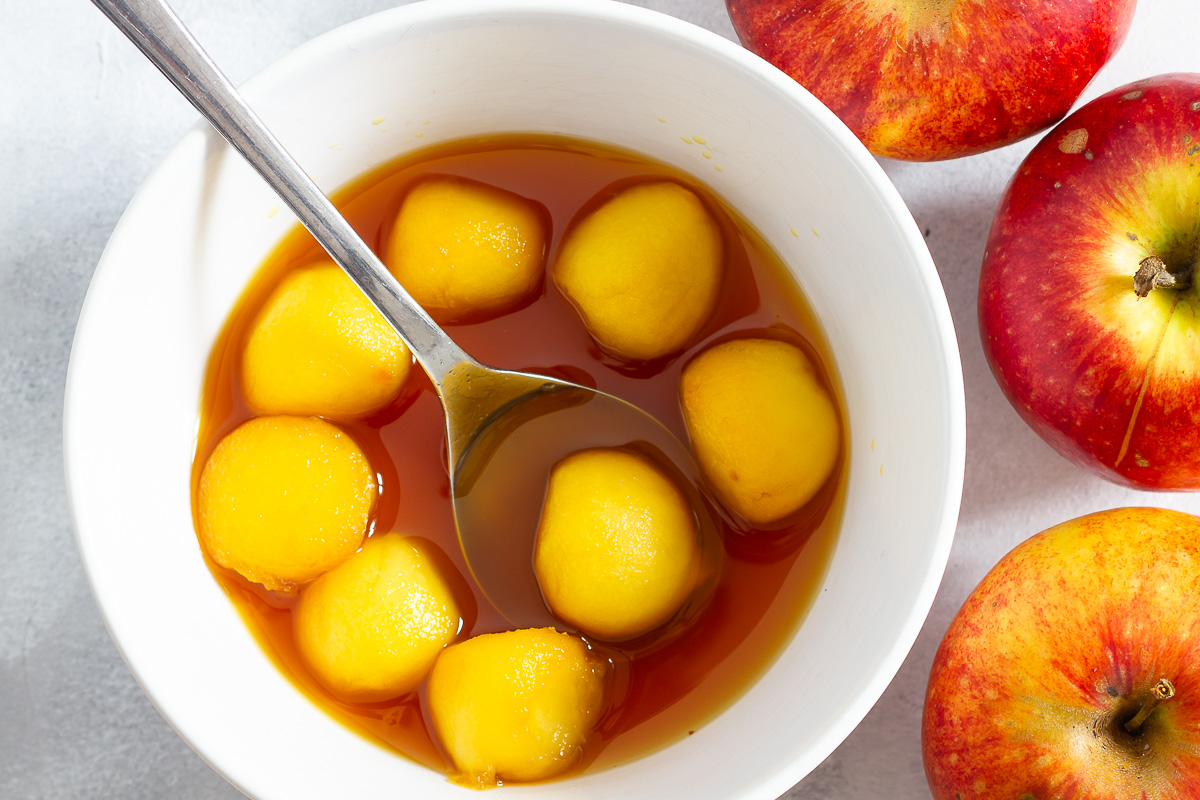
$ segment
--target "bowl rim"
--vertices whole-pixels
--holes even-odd
[[[942,362],[950,413],[946,421],[949,455],[931,558],[921,578],[917,598],[865,687],[808,748],[775,773],[757,775],[744,785],[742,797],[773,798],[787,791],[834,751],[866,716],[896,675],[916,641],[931,608],[946,568],[961,506],[965,469],[966,425],[965,395],[960,351],[945,292],[928,248],[902,198],[880,165],[833,113],[781,70],[721,35],[664,13],[609,0],[508,0],[500,6],[474,0],[424,0],[371,14],[328,31],[304,43],[264,67],[238,87],[252,106],[291,74],[344,50],[347,41],[366,40],[422,21],[540,17],[567,18],[632,26],[681,41],[737,68],[747,80],[756,81],[776,95],[799,106],[824,125],[875,190],[906,240],[933,314],[932,324],[942,344],[938,358]],[[78,342],[93,323],[95,294],[90,288],[117,270],[111,244],[131,224],[152,188],[163,179],[164,166],[180,157],[192,139],[211,134],[207,121],[197,121],[140,185],[118,222],[98,262],[78,319],[66,376],[63,423],[63,452],[68,505],[75,541],[95,604],[116,648],[138,684],[162,717],[192,749],[228,782],[247,793],[252,783],[237,765],[218,763],[192,741],[185,722],[161,705],[153,689],[153,681],[130,658],[117,633],[93,574],[97,567],[78,512],[76,497],[85,478],[75,454],[78,437],[73,410],[81,401],[76,354]]]

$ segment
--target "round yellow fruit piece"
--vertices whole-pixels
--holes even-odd
[[[364,454],[350,437],[330,423],[316,419],[279,416],[255,418],[237,428],[217,444],[202,470],[198,495],[199,539],[212,560],[271,590],[282,590],[310,581],[348,558],[361,544],[377,494],[376,476]]]
[[[576,309],[592,337],[605,350],[622,359],[637,361],[653,360],[683,350],[713,312],[723,276],[723,248],[721,230],[699,198],[689,190],[670,181],[637,185],[624,190],[589,214],[569,232],[551,271],[556,284]]]
[[[627,639],[649,631],[667,621],[692,593],[698,579],[701,559],[695,515],[679,489],[654,463],[640,456],[616,449],[595,449],[576,452],[556,464],[550,476],[535,546],[535,571],[543,595],[554,614],[571,625],[603,639]]]
[[[606,663],[592,654],[582,640],[550,628],[517,630],[478,636],[444,649],[430,672],[427,701],[435,730],[458,772],[458,780],[476,788],[487,788],[503,781],[529,782],[546,779],[566,769],[577,759],[603,707]]]
[[[348,418],[364,415],[384,407],[397,396],[411,368],[411,355],[401,339],[339,266],[329,263],[301,270],[286,277],[268,299],[250,331],[244,351],[242,374],[247,405],[258,414],[283,414]]]
[[[744,339],[724,342],[707,349],[684,368],[680,383],[681,404],[695,457],[714,491],[725,506],[752,524],[768,524],[779,520],[803,507],[829,478],[840,453],[841,427],[836,405],[803,350],[786,342],[767,339]]]
[[[412,538],[393,533],[367,539],[361,550],[305,588],[293,614],[293,631],[300,654],[322,684],[344,699],[360,702],[376,702],[409,693],[422,681],[443,648],[457,636],[462,620],[454,595],[424,543]]]
[[[427,179],[414,187],[404,199],[388,242],[386,264],[402,285],[435,320],[444,323],[477,321],[493,317],[531,300],[541,285],[546,247],[544,225],[533,203],[510,192],[453,176]]]

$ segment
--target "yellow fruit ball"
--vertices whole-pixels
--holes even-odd
[[[486,788],[502,781],[526,782],[547,779],[569,767],[579,755],[603,708],[606,666],[580,639],[547,628],[518,630],[477,636],[443,650],[429,675],[428,704],[435,731],[458,772],[458,780],[476,788]]]
[[[288,414],[301,416],[356,417],[383,408],[396,397],[409,373],[412,358],[402,340],[339,266],[329,263],[298,271],[286,277],[269,298],[254,323],[245,346],[242,371],[245,397],[251,409],[260,414]]]
[[[462,621],[459,609],[445,577],[423,541],[393,533],[367,539],[361,550],[305,588],[293,613],[293,630],[298,650],[319,681],[340,697],[357,702],[377,702],[413,691],[423,679],[442,649],[456,637]]]
[[[656,465],[641,456],[615,449],[595,449],[576,452],[556,464],[550,476],[535,546],[535,570],[543,596],[555,615],[573,626],[603,639],[625,639],[647,632],[667,621],[693,592],[700,572],[700,548],[694,513],[677,486]]]
[[[279,416],[256,418],[241,425],[217,444],[202,470],[198,495],[198,532],[201,543],[212,560],[271,590],[282,590],[311,580],[347,559],[361,544],[377,494],[376,474],[355,441],[332,424],[317,419]]]
[[[453,177],[437,177],[420,182],[405,196],[387,245],[386,263],[397,279],[434,319],[443,323],[476,321],[493,317],[531,300],[541,286],[546,244],[544,226],[534,203],[519,196],[481,183]]]
[[[840,453],[841,429],[838,409],[807,356],[797,346],[771,339],[742,339],[720,343],[704,351],[684,368],[680,382],[681,403],[694,454],[711,486],[725,506],[752,524],[767,524],[779,520],[803,507],[829,478]]]
[[[637,185],[624,190],[585,217],[568,234],[551,272],[557,286],[575,307],[590,334],[603,349],[625,360],[649,361],[684,349],[713,312],[723,276],[723,250],[721,230],[697,195],[670,181]]]

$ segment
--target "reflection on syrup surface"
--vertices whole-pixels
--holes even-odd
[[[553,375],[607,391],[642,407],[686,442],[676,389],[683,364],[709,344],[738,335],[782,338],[803,347],[838,394],[821,331],[787,271],[751,232],[695,182],[667,167],[618,151],[547,137],[509,136],[441,146],[378,168],[333,197],[339,208],[374,250],[380,253],[406,189],[424,175],[456,175],[487,183],[535,200],[547,209],[551,225],[547,264],[551,263],[569,223],[620,187],[643,179],[669,177],[690,187],[705,199],[721,226],[725,242],[725,279],[716,311],[687,351],[673,358],[631,369],[599,351],[571,307],[550,284],[530,303],[495,320],[447,328],[464,349],[486,365]],[[804,509],[770,531],[743,531],[718,511],[715,521],[724,542],[724,560],[708,603],[663,645],[591,643],[614,664],[608,708],[575,771],[623,762],[685,737],[738,697],[777,655],[811,604],[833,548],[841,512],[844,456],[832,479]],[[465,637],[511,627],[472,584],[456,538],[445,459],[444,423],[438,399],[425,375],[415,368],[397,402],[366,419],[336,422],[358,442],[377,472],[381,491],[371,532],[397,531],[427,539],[459,576]],[[280,670],[322,708],[349,727],[423,764],[444,771],[449,767],[428,726],[422,690],[397,700],[375,704],[347,704],[324,690],[304,667],[291,637],[290,596],[269,592],[210,562],[209,566]],[[250,416],[240,387],[241,351],[251,322],[272,288],[286,271],[328,258],[305,231],[296,230],[270,256],[228,320],[209,361],[193,477],[193,504],[200,470],[215,444]],[[536,520],[538,508],[515,510]],[[527,610],[532,619],[547,612],[536,607]]]

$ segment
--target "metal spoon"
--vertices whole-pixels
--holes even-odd
[[[671,472],[696,509],[710,583],[716,572],[715,528],[699,487],[698,471],[687,449],[658,421],[629,403],[602,392],[551,377],[486,367],[469,356],[422,310],[259,119],[163,0],[93,0],[94,4],[150,59],[228,142],[253,166],[404,339],[438,392],[445,411],[451,491],[460,542],[470,570],[486,596],[511,623],[522,626],[555,624],[540,595],[532,565],[533,543],[545,481],[553,464],[569,453],[589,447],[628,446],[643,452]]]

